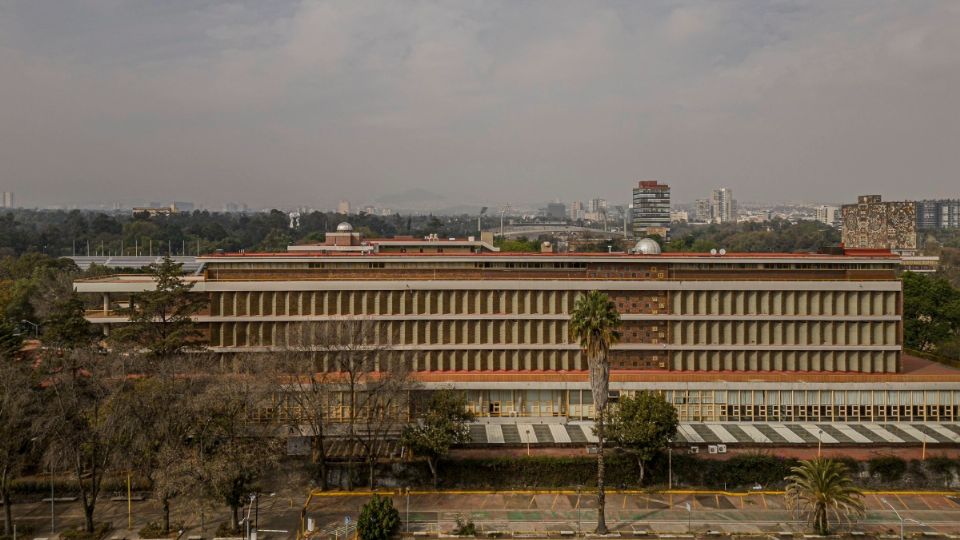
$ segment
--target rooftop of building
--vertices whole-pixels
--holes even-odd
[[[362,257],[432,257],[437,258],[450,257],[471,258],[475,257],[492,258],[574,258],[597,259],[613,258],[620,259],[706,259],[720,261],[732,259],[786,259],[809,260],[822,259],[839,261],[862,260],[900,260],[900,255],[892,254],[889,250],[851,249],[842,254],[770,252],[728,252],[722,255],[698,252],[666,252],[658,254],[640,254],[621,252],[494,252],[472,253],[370,253]],[[199,260],[221,260],[227,258],[266,258],[285,257],[289,258],[312,257],[332,258],[359,257],[353,253],[317,252],[227,252],[199,256]]]

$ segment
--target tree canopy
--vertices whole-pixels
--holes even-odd
[[[645,472],[645,464],[667,447],[677,431],[678,421],[676,409],[660,394],[652,392],[639,392],[633,396],[621,396],[609,419],[607,429],[608,437],[622,449],[634,455],[640,470],[640,483],[643,483]]]
[[[116,332],[116,340],[133,343],[147,350],[156,357],[165,357],[181,353],[185,349],[191,346],[197,347],[202,335],[197,329],[191,317],[207,305],[206,296],[192,294],[193,283],[182,279],[181,264],[174,261],[169,257],[164,257],[160,263],[150,265],[150,271],[156,282],[155,289],[134,295],[132,304],[127,312],[131,322]]]
[[[403,430],[402,443],[416,454],[426,458],[433,477],[434,485],[438,485],[438,473],[437,468],[438,460],[448,454],[452,446],[469,442],[469,430],[468,423],[474,419],[474,415],[467,410],[464,395],[448,390],[440,390],[432,394],[428,403],[416,422]]]
[[[960,358],[960,290],[956,289],[943,277],[907,272],[903,274],[904,302],[904,341],[907,348],[935,353],[954,358]]]
[[[786,478],[788,485],[786,491],[788,506],[797,510],[808,517],[817,534],[825,537],[829,532],[831,515],[835,519],[844,519],[851,515],[863,515],[865,510],[862,491],[854,485],[844,464],[827,458],[818,457],[812,460],[801,461],[800,465],[791,469],[793,474]]]

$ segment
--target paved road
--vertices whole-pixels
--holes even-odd
[[[806,525],[798,521],[785,506],[782,494],[771,492],[744,494],[728,494],[711,492],[621,493],[608,493],[607,520],[610,528],[626,535],[638,531],[678,534],[713,531],[740,533],[806,532]],[[447,532],[453,529],[458,516],[473,520],[483,531],[590,531],[595,525],[596,500],[594,494],[570,492],[412,492],[409,498],[409,531]],[[906,533],[935,532],[960,534],[960,494],[869,494],[866,499],[868,510],[866,518],[843,528],[849,531],[863,531],[872,535],[899,533],[899,522],[892,511],[880,501],[884,498],[905,517],[922,522],[924,526],[908,524]],[[292,492],[262,495],[259,508],[260,528],[278,532],[262,532],[258,538],[269,540],[294,539],[305,497]],[[311,497],[306,515],[315,520],[320,531],[342,526],[345,515],[355,522],[360,508],[369,498],[369,493],[328,492]],[[97,521],[112,521],[116,530],[109,538],[137,538],[135,532],[146,522],[159,519],[159,506],[153,501],[133,502],[133,531],[127,531],[127,502],[102,500],[97,507]],[[229,518],[228,511],[179,501],[172,506],[173,521],[183,523],[184,537],[201,534],[201,518],[204,525],[203,536],[210,538],[217,525]],[[38,503],[14,505],[15,520],[21,526],[29,524],[35,528],[35,532],[22,538],[50,537],[50,504]],[[82,524],[82,513],[78,503],[57,503],[57,529]],[[387,493],[392,496],[403,520],[407,518],[407,496]]]
[[[792,531],[805,532],[807,528],[785,505],[783,495],[778,493],[728,494],[710,492],[690,493],[609,493],[607,499],[607,523],[611,529],[627,533],[644,530],[653,532],[676,533],[716,531],[748,533]],[[554,493],[439,493],[415,492],[409,498],[409,531],[447,532],[453,528],[458,516],[472,520],[485,531],[590,531],[595,525],[596,495],[567,491]],[[960,498],[950,495],[869,494],[866,499],[868,510],[866,517],[845,528],[874,534],[899,532],[899,521],[892,510],[880,501],[885,498],[903,517],[920,521],[925,526],[909,525],[907,531],[960,533]],[[306,515],[315,519],[321,530],[334,527],[348,514],[354,520],[366,496],[331,494],[312,498]],[[394,502],[401,512],[401,519],[407,519],[407,497],[394,495]]]

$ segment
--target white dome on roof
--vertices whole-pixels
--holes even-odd
[[[352,232],[353,228],[351,224],[347,222],[342,222],[338,224],[337,229],[338,232]]]
[[[648,238],[643,238],[637,242],[633,249],[633,252],[638,254],[653,255],[661,253],[661,247],[655,240]]]

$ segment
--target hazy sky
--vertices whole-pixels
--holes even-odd
[[[437,191],[456,201],[492,203],[599,197],[624,201],[637,179],[658,179],[673,185],[674,200],[691,200],[718,186],[730,186],[742,200],[844,201],[866,191],[889,198],[960,197],[960,1],[672,2],[505,1],[419,2],[402,0],[317,2],[170,0],[142,2],[118,0],[0,0],[0,190],[13,190],[24,205],[153,200],[193,200],[217,207],[227,200],[259,205],[333,206],[340,197],[357,203],[412,189]]]

